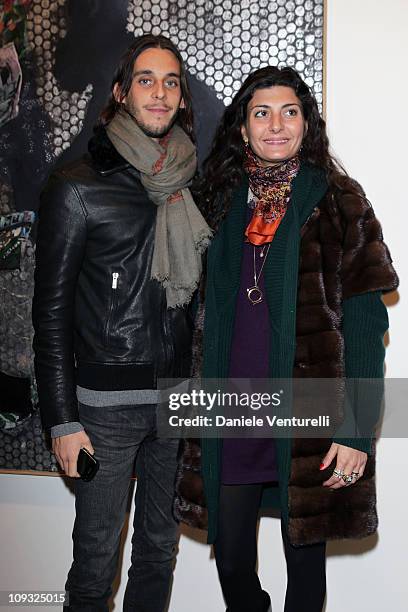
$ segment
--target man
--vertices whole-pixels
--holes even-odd
[[[81,447],[96,455],[101,467],[91,482],[76,480],[76,519],[73,533],[74,557],[66,585],[70,598],[69,610],[105,611],[117,567],[120,535],[125,516],[129,487],[135,459],[137,478],[132,558],[123,610],[139,612],[163,612],[166,605],[176,546],[177,528],[171,512],[178,442],[156,438],[157,378],[189,376],[191,329],[187,307],[199,279],[202,252],[211,234],[186,188],[196,169],[195,149],[191,141],[192,127],[191,99],[180,54],[168,38],[149,35],[138,38],[125,55],[114,78],[111,97],[88,149],[91,155],[52,174],[41,201],[33,309],[35,360],[43,424],[50,429],[56,458],[67,475],[78,478],[77,459]]]

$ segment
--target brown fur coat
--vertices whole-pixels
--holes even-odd
[[[381,227],[362,191],[358,194],[355,187],[347,190],[347,184],[341,192],[329,190],[302,228],[301,239],[296,324],[297,328],[296,351],[293,377],[328,378],[345,377],[344,352],[344,340],[342,332],[342,303],[344,299],[373,291],[389,291],[398,287],[398,281],[387,246],[383,242]],[[377,526],[375,483],[375,454],[373,445],[363,477],[354,484],[333,493],[320,485],[330,476],[335,464],[320,473],[318,466],[331,445],[331,439],[298,439],[292,441],[291,471],[288,486],[288,529],[292,544],[304,544],[336,538],[361,537],[374,532]],[[176,485],[175,513],[177,518],[195,527],[206,529],[208,518],[200,469],[201,449],[198,440],[185,440],[182,446]],[[200,319],[203,315],[199,312],[195,351],[199,362],[201,340]]]

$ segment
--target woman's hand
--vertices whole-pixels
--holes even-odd
[[[337,456],[336,468],[331,477],[322,484],[327,487],[333,490],[354,484],[362,476],[364,472],[367,460],[367,453],[336,443],[332,443],[328,452],[322,461],[320,468],[322,470],[331,464],[335,457]]]

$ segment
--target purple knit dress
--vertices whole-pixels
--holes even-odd
[[[229,374],[230,378],[269,378],[269,370],[270,323],[268,307],[266,302],[263,273],[258,284],[264,295],[263,301],[255,305],[251,304],[247,296],[247,288],[254,286],[253,269],[253,244],[244,242],[240,287],[237,298]],[[278,481],[276,460],[275,441],[269,438],[263,439],[223,439],[221,480],[222,484],[245,484]],[[259,272],[262,260],[260,256],[260,247],[256,247],[256,268]],[[249,208],[249,217],[253,214]]]

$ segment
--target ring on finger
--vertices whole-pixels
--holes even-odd
[[[343,478],[344,472],[343,470],[334,469],[333,471],[333,475],[334,475],[339,479]]]
[[[352,474],[344,474],[342,477],[343,481],[347,484],[352,484],[354,482],[354,478]]]

